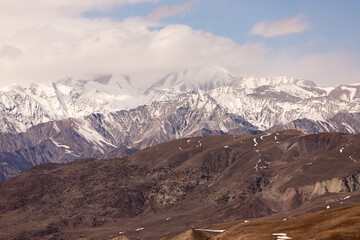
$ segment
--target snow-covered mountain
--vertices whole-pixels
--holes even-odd
[[[248,134],[294,128],[307,132],[333,131],[353,133],[360,132],[360,84],[345,85],[328,88],[323,88],[310,81],[286,77],[256,77],[235,75],[222,68],[214,67],[183,70],[165,75],[157,79],[147,81],[149,84],[140,88],[133,84],[129,76],[116,77],[108,75],[92,80],[83,80],[65,79],[48,84],[33,84],[26,87],[15,85],[0,89],[0,163],[1,179],[6,178],[34,165],[46,162],[66,162],[85,157],[98,157],[120,147],[120,154],[140,149],[162,142],[174,139],[192,136],[218,134]]]
[[[218,95],[228,96],[228,98],[233,98],[240,94],[245,96],[256,95],[265,98],[296,98],[305,99],[328,96],[331,89],[324,89],[316,86],[313,82],[285,77],[273,77],[261,78],[235,75],[224,69],[216,66],[205,68],[187,69],[171,73],[153,80],[145,81],[150,84],[140,87],[134,86],[130,76],[117,76],[107,75],[91,80],[82,80],[68,78],[45,84],[31,84],[27,86],[16,85],[0,88],[0,110],[1,114],[0,123],[0,132],[24,132],[31,127],[40,123],[68,118],[77,118],[86,116],[92,113],[106,113],[130,109],[156,101],[163,101],[173,99],[191,91],[200,90],[207,92],[216,90]],[[331,94],[345,101],[349,101],[356,96],[356,86],[343,87]],[[240,106],[231,107],[228,101],[220,104],[236,114],[242,114],[244,109]],[[229,91],[238,92],[229,94]]]
[[[91,80],[77,80],[69,78],[64,79],[54,82],[42,84],[32,84],[28,86],[13,85],[0,89],[0,101],[1,123],[0,132],[24,132],[32,126],[49,121],[58,120],[66,118],[76,118],[85,116],[95,112],[108,112],[131,108],[147,102],[146,97],[140,90],[133,87],[130,78],[126,76],[119,78],[115,78],[111,75],[107,75]]]

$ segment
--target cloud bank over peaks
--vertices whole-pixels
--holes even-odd
[[[0,87],[14,83],[24,83],[44,81],[54,81],[68,77],[80,79],[91,79],[105,75],[122,76],[126,74],[135,78],[134,84],[150,86],[152,80],[165,74],[182,69],[216,65],[221,66],[236,74],[244,74],[262,76],[288,76],[316,81],[321,85],[330,85],[339,81],[338,76],[346,76],[346,81],[359,82],[360,71],[358,67],[359,57],[344,51],[338,59],[338,52],[296,57],[284,51],[280,53],[271,51],[264,42],[236,42],[229,38],[200,30],[196,30],[187,25],[179,24],[165,24],[161,20],[167,17],[191,12],[194,1],[188,1],[181,5],[157,7],[147,15],[129,18],[119,21],[109,18],[86,18],[82,14],[93,9],[105,9],[125,4],[134,4],[142,2],[158,2],[154,0],[116,0],[102,1],[98,0],[60,1],[22,0],[12,1],[0,0],[0,81]],[[266,35],[273,35],[307,28],[309,24],[299,16],[272,23],[262,23],[268,27]],[[281,32],[276,26],[283,26]]]
[[[88,18],[63,14],[59,11],[55,15],[47,14],[43,9],[36,18],[33,12],[28,15],[18,12],[18,17],[3,15],[0,24],[2,31],[0,35],[0,74],[1,84],[5,85],[15,82],[53,81],[66,77],[92,79],[96,76],[110,74],[115,76],[124,74],[141,76],[142,81],[146,82],[151,76],[156,76],[184,68],[212,65],[224,65],[224,67],[245,70],[248,63],[264,54],[265,50],[262,43],[252,43],[238,44],[230,39],[194,29],[186,25],[176,24],[166,25],[153,20],[188,11],[191,7],[192,2],[188,2],[183,5],[179,6],[157,8],[148,16],[151,21],[146,17],[136,17],[126,19],[120,22],[107,18]],[[99,1],[91,1],[86,5],[88,9],[95,7],[103,7]],[[57,10],[57,6],[49,6],[51,2],[40,6]],[[59,9],[66,5],[66,0],[64,4],[59,4]],[[161,28],[149,28],[153,26],[163,26]],[[26,5],[26,1],[17,1],[22,2]],[[111,1],[114,3],[123,1]],[[73,9],[78,9],[75,5]],[[84,5],[81,9],[85,9]]]

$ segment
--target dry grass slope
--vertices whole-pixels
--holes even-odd
[[[219,228],[227,228],[225,232],[208,239],[215,240],[242,240],[277,239],[276,233],[284,233],[289,239],[304,240],[316,239],[317,240],[353,240],[360,239],[360,204],[359,206],[347,207],[338,209],[321,211],[304,215],[296,218],[284,221],[263,221],[259,220],[255,221],[224,224],[218,225],[213,225],[209,227],[214,229]],[[165,238],[162,240],[202,240],[205,238],[191,236],[189,238],[183,233],[177,236]],[[191,233],[191,230],[184,233]]]

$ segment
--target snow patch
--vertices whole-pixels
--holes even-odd
[[[256,147],[258,144],[256,138],[253,138],[254,143],[254,147]]]
[[[263,138],[268,136],[272,135],[272,133],[268,133],[268,134],[260,136],[260,139],[263,140]]]
[[[92,130],[90,126],[87,125],[89,124],[84,124],[79,126],[78,133],[83,136],[86,140],[94,143],[98,145],[98,146],[102,146],[105,144],[112,147],[116,148],[116,146],[109,142],[100,134],[96,131]]]
[[[345,197],[340,200],[345,200],[350,198],[352,196],[350,195],[349,195]]]
[[[286,233],[274,233],[271,235],[276,236],[277,236],[277,240],[286,239],[293,239],[290,237],[288,237]]]
[[[348,157],[356,163],[357,161],[351,156]]]
[[[345,93],[344,96],[342,96],[343,99],[348,101],[352,101],[355,95],[357,90],[356,88],[352,88],[344,86],[341,86],[341,90],[349,92],[349,93],[348,97]]]
[[[70,149],[70,148],[68,145],[64,145],[60,144],[57,142],[52,138],[49,139],[54,143],[54,144],[56,147],[65,148],[66,149]]]
[[[221,131],[225,132],[225,133],[229,132],[229,129],[225,126],[223,122],[221,122],[219,126]]]
[[[204,229],[193,229],[197,231],[211,232],[218,233],[222,233],[226,231],[224,230],[218,230]]]
[[[57,123],[55,122],[53,125],[53,127],[58,134],[60,131],[60,130]]]

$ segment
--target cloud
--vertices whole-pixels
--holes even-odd
[[[250,34],[255,35],[260,35],[266,37],[272,37],[282,35],[297,33],[305,31],[310,25],[309,23],[304,20],[304,16],[303,15],[299,15],[292,18],[287,18],[277,21],[273,22],[263,21],[258,23],[254,25],[250,31]]]
[[[0,11],[1,15],[10,15],[15,14],[15,17],[21,17],[19,13],[24,13],[27,15],[31,14],[36,15],[40,14],[41,15],[47,14],[60,13],[64,15],[79,15],[86,11],[97,10],[105,10],[113,7],[118,6],[129,4],[136,4],[146,2],[158,2],[159,0],[97,0],[50,0],[46,1],[40,0],[34,0],[28,1],[24,0],[12,1],[0,0]]]
[[[159,7],[155,9],[148,15],[148,19],[157,21],[163,18],[164,18],[176,15],[183,13],[189,12],[194,3],[193,1],[187,1],[182,5],[170,6],[166,5]]]
[[[185,68],[213,65],[219,65],[235,73],[259,75],[286,75],[314,80],[324,85],[338,81],[351,82],[359,81],[356,77],[360,75],[358,67],[360,63],[359,58],[344,51],[302,56],[298,57],[285,52],[273,54],[263,42],[247,42],[240,44],[228,38],[199,30],[195,30],[186,25],[174,24],[165,25],[158,21],[167,16],[166,9],[171,9],[171,15],[187,12],[191,7],[189,2],[181,6],[167,7],[162,10],[154,10],[149,16],[153,16],[152,21],[147,17],[136,17],[126,19],[120,22],[107,18],[88,19],[82,16],[83,12],[94,8],[101,9],[110,7],[114,4],[134,4],[141,1],[127,1],[111,0],[107,1],[87,0],[80,0],[71,5],[70,0],[54,1],[27,0],[7,1],[0,0],[0,85],[5,85],[16,82],[23,83],[57,80],[66,77],[89,79],[102,75],[110,74],[115,77],[125,74],[138,78],[137,85],[146,86],[156,76],[160,76],[169,72]],[[163,28],[151,28],[160,24]],[[6,1],[10,5],[3,5]]]
[[[290,50],[283,50],[283,51],[273,54],[268,55],[258,61],[258,65],[259,67],[251,69],[251,73],[263,76],[287,76],[311,80],[321,86],[333,86],[342,84],[359,83],[360,79],[360,55],[346,50],[334,50],[329,52],[305,54],[299,57],[297,53]]]
[[[7,45],[3,45],[1,49],[0,47],[0,58],[7,58],[14,59],[18,57],[22,54],[22,51],[19,49],[15,47]]]
[[[360,56],[351,52],[344,50],[335,50],[330,52],[313,54],[307,54],[296,61],[292,61],[293,63],[291,67],[290,72],[297,73],[297,74],[309,79],[316,79],[319,84],[325,86],[332,86],[341,84],[352,83],[360,83]]]
[[[93,8],[103,8],[111,5],[102,5],[102,1],[84,1],[84,6],[68,6],[65,1],[55,6],[49,4],[57,1],[40,1],[34,0],[34,5],[25,12],[18,8],[11,9],[11,14],[1,16],[0,26],[2,30],[0,34],[0,42],[6,46],[10,46],[14,49],[21,49],[21,54],[16,54],[16,59],[0,58],[0,78],[3,85],[15,82],[53,81],[66,77],[82,78],[89,79],[99,75],[106,74],[119,75],[123,74],[136,75],[142,75],[141,79],[146,82],[150,77],[189,67],[196,67],[208,65],[222,65],[246,71],[246,65],[265,53],[264,43],[251,43],[239,44],[229,39],[206,32],[195,30],[188,26],[175,24],[166,25],[162,24],[162,28],[149,28],[160,24],[153,19],[158,19],[168,16],[185,12],[190,9],[192,2],[186,2],[183,6],[163,7],[155,9],[150,15],[152,19],[138,17],[126,19],[120,22],[107,18],[101,18],[91,19],[82,17],[81,12]],[[20,0],[10,4],[14,6],[22,3],[30,7],[29,0]],[[61,11],[66,7],[72,7],[71,14]],[[109,0],[114,3],[124,3],[124,1]],[[9,53],[9,49],[1,51]]]

